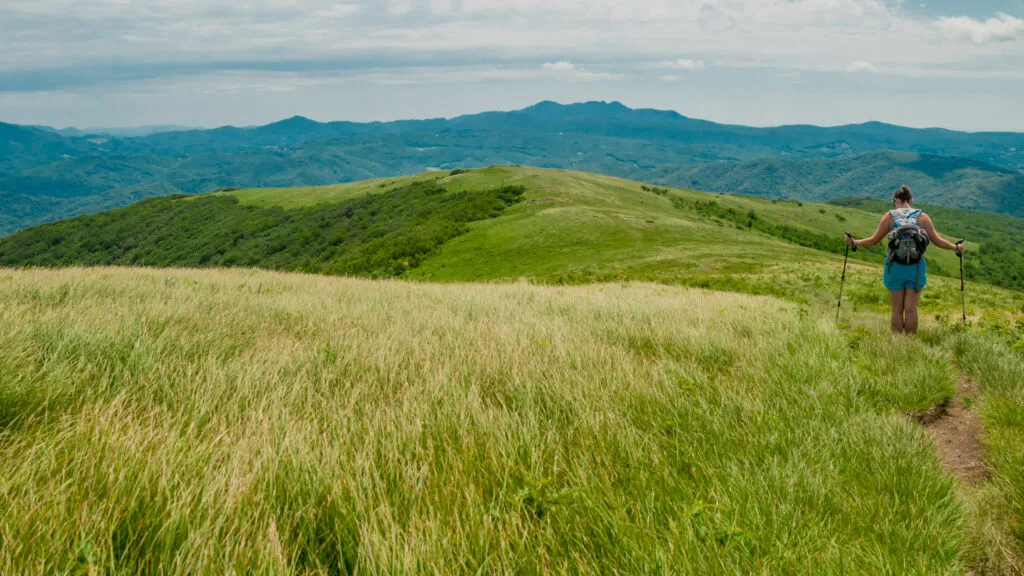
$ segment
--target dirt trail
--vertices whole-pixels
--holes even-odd
[[[948,403],[934,407],[926,412],[909,412],[907,416],[927,428],[931,434],[944,467],[963,481],[969,484],[977,484],[989,479],[989,471],[984,459],[985,448],[981,440],[983,427],[978,415],[965,405],[965,398],[972,398],[977,393],[977,385],[966,376],[961,374],[958,378],[956,395]]]

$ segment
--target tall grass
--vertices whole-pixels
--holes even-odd
[[[973,335],[957,337],[953,342],[954,354],[959,365],[977,381],[980,389],[976,397],[971,400],[984,421],[987,458],[993,477],[988,486],[965,495],[973,522],[978,526],[975,531],[978,542],[974,564],[988,568],[990,573],[1024,574],[1024,447],[1024,354],[1011,352],[998,338]]]
[[[900,410],[929,406],[952,392],[951,368],[942,353],[917,341],[841,334],[827,322],[777,300],[650,285],[602,285],[566,288],[525,285],[422,285],[239,271],[70,269],[0,273],[0,574],[100,573],[543,573],[959,573],[969,535],[952,479],[942,473],[927,437],[898,415]]]

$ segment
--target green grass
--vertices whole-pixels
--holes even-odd
[[[433,181],[416,181],[376,194],[362,196],[334,204],[288,209],[242,205],[235,197],[214,195],[197,198],[171,197],[149,199],[124,209],[53,224],[22,232],[0,243],[0,265],[63,266],[79,264],[94,265],[179,266],[197,267],[246,266],[283,270],[383,277],[400,275],[418,263],[447,240],[468,231],[467,222],[499,216],[508,206],[522,200],[523,187],[507,186],[471,192],[450,192]]]
[[[1024,344],[1017,343],[1015,353],[1007,349],[1004,342],[997,338],[974,335],[960,337],[953,342],[953,351],[958,365],[980,384],[979,396],[972,399],[972,406],[981,414],[985,428],[986,459],[992,465],[993,477],[987,489],[969,495],[968,502],[974,515],[981,519],[974,522],[981,527],[977,536],[982,542],[977,553],[980,557],[976,564],[992,566],[991,573],[1019,573],[1024,567],[1024,449],[1024,352]],[[1024,322],[1018,327],[1024,334]]]
[[[522,167],[491,167],[454,175],[446,172],[320,188],[231,191],[213,196],[149,200],[119,211],[74,219],[25,231],[0,240],[0,261],[8,266],[59,265],[261,266],[285,270],[397,276],[417,280],[451,282],[512,281],[523,279],[542,284],[583,284],[597,282],[645,281],[781,297],[805,305],[827,305],[838,296],[844,230],[865,237],[873,231],[881,214],[848,207],[781,201],[680,190],[654,189],[642,184],[591,174]],[[927,321],[947,323],[960,315],[958,264],[954,254],[934,248],[929,252],[930,283],[922,301]],[[889,300],[880,282],[882,250],[852,253],[844,310],[884,312]],[[488,218],[443,216],[409,223],[409,205],[465,197],[468,205],[509,185],[524,188],[523,200]],[[969,315],[979,321],[982,310],[995,309],[1018,313],[1024,309],[1024,294],[976,283],[968,275]],[[444,195],[402,200],[413,185],[444,188]],[[938,228],[962,226],[959,212],[948,209],[937,218]],[[972,229],[987,243],[985,219],[973,219]],[[350,207],[370,216],[352,224],[346,220]],[[968,267],[977,263],[978,243],[968,243]],[[993,234],[1012,234],[1002,218]],[[987,278],[1000,275],[999,266],[983,274]],[[356,260],[358,265],[339,265],[337,259]],[[748,227],[745,219],[755,214],[757,226]]]
[[[205,207],[226,194],[238,199],[241,207],[254,211],[278,211],[317,214],[334,221],[333,212],[370,198],[396,194],[413,183],[443,187],[447,194],[479,194],[509,186],[525,187],[525,201],[504,211],[501,217],[469,224],[468,228],[415,259],[410,269],[388,268],[408,278],[437,281],[513,280],[524,276],[540,282],[572,283],[628,279],[700,285],[755,282],[754,276],[776,267],[798,264],[811,268],[839,261],[844,230],[864,237],[874,231],[881,214],[851,208],[662,189],[657,194],[641,184],[605,176],[536,168],[494,167],[455,175],[440,173],[319,188],[249,190],[233,191],[210,197],[152,200],[107,215],[83,217],[22,232],[0,240],[0,261],[7,265],[144,264],[154,265],[265,266],[294,271],[329,271],[331,265],[323,263],[325,246],[299,238],[270,244],[288,255],[283,260],[261,248],[256,256],[240,258],[231,244],[251,242],[247,230],[218,230],[219,222],[230,220],[221,206]],[[163,203],[189,206],[206,227],[186,233],[184,239],[174,239],[181,226],[166,226],[165,218],[145,215],[143,208]],[[957,275],[959,264],[953,254],[934,248],[928,255],[932,275]],[[158,229],[160,249],[174,257],[136,259],[135,237],[152,238]],[[227,231],[233,242],[226,244],[219,240],[201,249],[184,248],[208,237],[223,237]],[[880,264],[883,252],[879,250],[855,253],[853,258]],[[84,241],[70,247],[65,238],[78,234]],[[145,233],[122,224],[133,217]],[[755,215],[757,226],[747,227],[744,217]],[[998,271],[984,270],[986,279],[999,278]],[[711,202],[717,208],[712,213],[698,207]],[[202,262],[195,262],[195,252],[209,253]],[[104,239],[97,249],[97,237]]]
[[[525,276],[550,281],[585,281],[626,277],[635,279],[678,282],[701,276],[733,276],[738,271],[758,270],[779,264],[836,261],[835,257],[759,234],[721,226],[691,211],[675,209],[670,197],[644,191],[640,183],[600,175],[525,167],[492,167],[454,176],[434,173],[336,186],[289,189],[261,189],[230,192],[244,204],[295,208],[330,203],[378,192],[413,181],[436,180],[455,192],[511,185],[527,187],[527,202],[508,211],[502,219],[474,224],[471,233],[446,244],[440,252],[408,275],[413,278],[446,281],[502,280]],[[844,231],[867,237],[877,226],[882,214],[838,206],[773,200],[673,189],[669,193],[691,203],[713,200],[744,215],[753,209],[762,219],[832,237],[839,252]],[[931,270],[952,275],[958,274],[958,262],[954,254],[935,249],[929,254]],[[881,263],[880,250],[865,257]]]
[[[914,339],[850,335],[784,301],[655,285],[559,287],[381,282],[242,271],[100,269],[0,272],[0,453],[0,573],[115,573],[558,572],[595,573],[963,573],[974,556],[971,525],[925,434],[899,415],[903,410],[930,406],[952,393],[952,370],[942,349]]]
[[[329,186],[281,188],[262,188],[220,192],[215,194],[237,197],[242,205],[265,207],[275,206],[289,208],[300,208],[326,204],[332,204],[378,192],[400,179],[405,184],[415,181],[424,181],[433,180],[434,175],[427,174],[416,177],[396,178],[369,180],[354,183]]]
[[[849,265],[841,323],[833,323],[842,264],[841,231],[870,234],[881,214],[849,208],[651,188],[608,177],[540,169],[500,167],[318,189],[237,191],[209,197],[154,200],[124,209],[137,220],[101,214],[18,234],[0,241],[0,255],[39,239],[40,254],[52,254],[63,225],[86,243],[133,221],[178,239],[153,248],[198,258],[179,238],[205,245],[230,230],[232,247],[262,240],[225,224],[228,214],[278,218],[265,232],[288,238],[321,225],[386,237],[412,230],[399,216],[419,202],[479,202],[512,186],[524,193],[503,209],[460,220],[458,232],[420,250],[415,265],[387,271],[401,280],[378,281],[260,271],[102,268],[0,269],[0,573],[480,573],[911,574],[1016,573],[1024,567],[1024,463],[1021,459],[1024,294],[974,282],[968,284],[970,331],[961,336],[959,279],[935,274],[922,298],[921,338],[890,337],[879,254],[861,253]],[[972,403],[985,420],[993,482],[969,491],[943,471],[927,435],[901,415],[948,399],[956,370],[970,374],[982,385]],[[201,233],[177,228],[140,210],[158,205],[195,216]],[[273,254],[322,257],[311,241]],[[357,205],[369,216],[365,227],[339,225]],[[932,270],[954,271],[952,255],[933,251]],[[231,206],[231,212],[201,213],[211,204]]]

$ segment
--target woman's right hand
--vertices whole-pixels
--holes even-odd
[[[845,242],[847,246],[855,246],[857,245],[856,241],[850,234],[846,234],[845,238]]]

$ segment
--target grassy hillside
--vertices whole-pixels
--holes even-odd
[[[603,176],[532,168],[495,167],[315,188],[230,190],[210,195],[148,199],[123,209],[38,227],[0,239],[0,564],[0,573],[580,573],[1013,574],[1024,569],[1024,294],[974,282],[968,284],[970,331],[959,331],[959,280],[935,274],[922,300],[924,330],[919,339],[889,336],[879,251],[860,251],[849,267],[841,323],[833,323],[842,259],[842,230],[868,235],[881,217],[877,205],[851,200],[846,207],[672,190]],[[928,433],[902,415],[946,402],[965,373],[980,385],[967,401],[984,421],[989,482],[968,486],[944,471]],[[959,219],[963,211],[935,212],[938,227],[970,231],[981,277],[990,240],[1014,232],[1014,219]],[[249,266],[418,280],[376,280],[258,271]],[[66,268],[105,263],[235,269]],[[957,258],[935,251],[932,271],[955,272]]]
[[[320,188],[238,190],[203,197],[151,199],[110,213],[73,219],[24,231],[0,240],[0,266],[122,264],[168,266],[259,266],[283,270],[394,276],[437,281],[513,280],[522,276],[543,283],[578,283],[627,279],[676,283],[790,297],[818,298],[833,289],[832,266],[841,259],[844,230],[866,237],[876,228],[880,213],[853,208],[664,189],[604,176],[533,168],[498,167],[453,173],[438,173]],[[1021,278],[1003,272],[994,260],[976,260],[968,256],[976,277],[1007,288],[1024,289]],[[958,275],[958,261],[952,253],[932,249],[929,265],[937,286],[948,286],[938,275]],[[877,283],[883,250],[862,250],[852,256],[875,266],[862,277]],[[337,260],[358,253],[371,259],[379,251],[390,264],[337,267]],[[508,188],[524,191],[510,203],[493,204],[495,195]],[[459,210],[428,218],[427,214],[442,204]],[[409,206],[418,207],[419,220],[410,222]],[[988,249],[969,236],[971,251]],[[954,221],[937,217],[940,230]],[[943,298],[957,296],[943,288]],[[424,190],[444,190],[430,196]],[[795,279],[815,277],[814,283]]]
[[[864,328],[842,333],[828,320],[780,300],[645,284],[566,287],[413,284],[243,271],[97,269],[0,271],[0,505],[0,573],[546,573],[838,573],[943,574],[1014,569],[1012,531],[1022,526],[1020,482],[1021,363],[987,342],[934,332],[919,341],[880,335],[884,322],[866,315]],[[1001,378],[973,399],[991,424],[994,481],[983,497],[966,496],[942,470],[926,433],[900,415],[904,410],[928,407],[951,394],[953,356],[986,377]]]
[[[901,183],[911,183],[917,200],[926,203],[1024,216],[1024,173],[969,159],[901,152],[886,151],[839,159],[817,159],[809,160],[766,158],[736,163],[713,163],[685,166],[665,166],[646,175],[649,180],[696,189],[821,202],[842,197],[859,196],[888,200]]]
[[[228,196],[185,197],[179,196],[152,199],[130,208],[49,225],[38,231],[27,231],[17,235],[7,244],[0,261],[49,266],[72,264],[126,264],[144,266],[248,266],[349,275],[396,276],[415,266],[445,241],[467,231],[467,222],[500,215],[506,207],[521,200],[523,188],[509,186],[472,192],[447,192],[434,181],[424,181],[335,204],[288,210],[240,205],[236,198]]]

